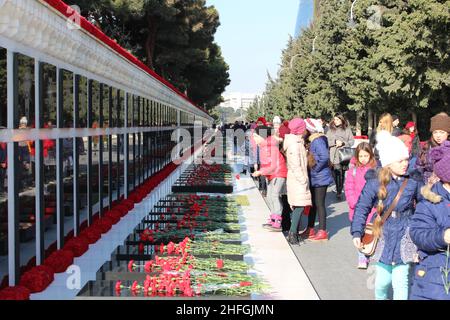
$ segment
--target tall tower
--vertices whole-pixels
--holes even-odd
[[[300,0],[299,2],[299,6],[296,25],[295,32],[294,34],[296,39],[300,35],[301,29],[307,27],[312,23],[314,18],[318,12],[318,2],[316,5],[317,0]]]

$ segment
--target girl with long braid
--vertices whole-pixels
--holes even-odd
[[[378,208],[374,225],[374,234],[379,240],[375,253],[371,260],[376,263],[375,299],[384,300],[388,299],[389,288],[393,286],[394,300],[408,300],[410,264],[417,259],[417,249],[410,238],[409,231],[410,220],[414,212],[415,203],[421,198],[420,190],[423,185],[423,180],[420,173],[416,171],[407,176],[409,154],[407,148],[401,140],[392,136],[389,132],[381,131],[377,136],[379,154],[382,167],[379,171],[369,170],[366,175],[366,184],[357,203],[351,227],[351,232],[354,244],[357,248],[361,248],[361,238],[364,234],[367,219],[373,208]],[[393,204],[393,209],[383,225],[383,217]]]

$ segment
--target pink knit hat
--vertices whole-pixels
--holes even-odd
[[[290,133],[296,135],[301,135],[305,132],[306,128],[306,123],[303,119],[299,118],[295,118],[290,121],[288,126],[290,130]]]

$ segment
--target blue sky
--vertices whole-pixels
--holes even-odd
[[[289,35],[294,35],[299,4],[299,0],[284,0],[280,1],[268,0],[207,0],[207,4],[215,6],[219,12],[221,24],[216,34],[216,42],[221,46],[224,57],[230,68],[231,83],[225,91],[230,92],[263,93],[267,78],[267,69],[272,77],[276,76],[281,57],[281,53],[287,43]]]

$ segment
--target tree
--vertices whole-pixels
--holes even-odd
[[[280,77],[268,85],[265,94],[276,112],[290,117],[299,116],[329,117],[335,113],[344,113],[361,128],[364,116],[369,120],[368,127],[375,127],[369,114],[385,112],[399,113],[406,121],[412,115],[422,114],[429,120],[431,113],[449,109],[450,77],[449,37],[450,21],[450,0],[359,0],[355,7],[356,25],[352,27],[348,25],[351,2],[327,1],[320,1],[320,13],[312,25],[304,30],[298,39],[290,40],[283,52]],[[427,120],[418,117],[422,126],[428,126]],[[317,40],[314,52],[311,50],[313,39]]]
[[[205,0],[99,0],[91,1],[81,0],[76,3],[83,8],[82,13],[98,24],[104,32],[130,51],[150,67],[163,76],[182,92],[186,92],[194,102],[209,109],[221,102],[221,96],[229,82],[228,66],[224,60],[219,46],[214,43],[214,36],[220,23],[217,10],[212,6],[206,6]]]

